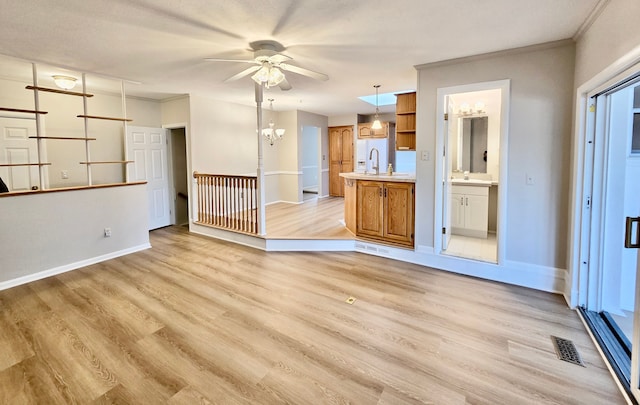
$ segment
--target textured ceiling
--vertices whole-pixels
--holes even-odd
[[[275,98],[274,110],[299,109],[326,115],[354,113],[372,113],[372,107],[356,97],[374,93],[373,84],[381,84],[381,93],[416,89],[416,65],[573,37],[602,0],[268,0],[57,0],[48,2],[36,0],[5,1],[0,14],[0,53],[18,58],[136,81],[142,84],[128,86],[128,94],[160,99],[179,94],[192,93],[226,101],[249,105],[254,103],[253,83],[249,77],[227,83],[223,81],[249,65],[239,63],[216,63],[203,61],[205,57],[241,59],[252,58],[249,43],[258,40],[273,39],[287,47],[283,53],[293,58],[292,64],[325,73],[331,78],[325,83],[287,72],[287,78],[294,88],[287,92],[270,89],[266,98]]]

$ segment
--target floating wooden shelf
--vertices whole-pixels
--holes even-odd
[[[135,162],[133,161],[93,161],[91,162],[78,162],[81,164],[85,164],[89,165],[96,164],[126,164]]]
[[[30,110],[22,109],[18,109],[10,108],[0,107],[0,111],[16,112],[23,113],[42,114],[46,114],[49,112],[44,111]]]
[[[35,86],[28,85],[25,89],[33,90],[62,94],[77,96],[87,97],[91,97],[95,96],[93,94],[78,92],[74,92],[52,88],[50,88]]]
[[[88,141],[95,140],[98,138],[90,138],[70,137],[61,137],[41,136],[31,136],[28,138],[33,139],[43,139],[64,140],[73,140]]]
[[[29,166],[44,166],[51,165],[51,163],[25,163],[21,164],[0,164],[0,167],[10,167]]]
[[[78,115],[76,116],[80,118],[97,119],[107,120],[120,121],[127,122],[134,121],[131,119],[124,118],[110,117],[98,116],[86,115]]]

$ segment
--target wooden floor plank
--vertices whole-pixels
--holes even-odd
[[[293,403],[417,404],[623,404],[623,399],[576,313],[557,295],[453,274],[416,265],[350,252],[267,252],[191,234],[182,227],[170,227],[151,232],[151,249],[0,292],[0,366],[0,403],[51,404],[75,403],[266,404]],[[588,367],[584,368],[557,360],[549,335],[573,339]],[[344,301],[350,295],[357,299],[351,306]]]

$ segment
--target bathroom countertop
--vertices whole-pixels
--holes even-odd
[[[375,173],[353,172],[349,172],[347,173],[340,173],[340,177],[351,179],[362,180],[382,181],[403,182],[415,183],[415,173],[407,173],[395,172],[390,176],[383,172],[377,175]]]
[[[498,182],[495,182],[491,180],[472,179],[468,179],[456,178],[455,179],[451,179],[451,184],[454,185],[476,186],[483,187],[488,187],[494,185],[498,185]]]

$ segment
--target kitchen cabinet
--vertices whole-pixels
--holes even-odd
[[[457,186],[452,186],[451,211],[451,234],[483,238],[487,238],[488,222],[488,191],[489,187],[483,186]]]
[[[375,239],[402,245],[414,246],[414,183],[372,180],[358,180],[357,184],[356,221],[356,236]]]
[[[397,99],[396,104],[396,117],[395,140],[395,146],[396,150],[416,150],[416,92],[406,93],[396,94]]]
[[[389,122],[381,122],[382,128],[378,129],[372,129],[371,127],[374,123],[364,123],[358,124],[358,133],[357,135],[358,139],[367,139],[384,138],[388,138],[391,130],[394,128],[394,124]]]
[[[332,196],[344,196],[344,183],[340,177],[340,173],[353,171],[353,158],[354,154],[353,143],[353,126],[340,126],[338,127],[329,127],[329,194]]]

